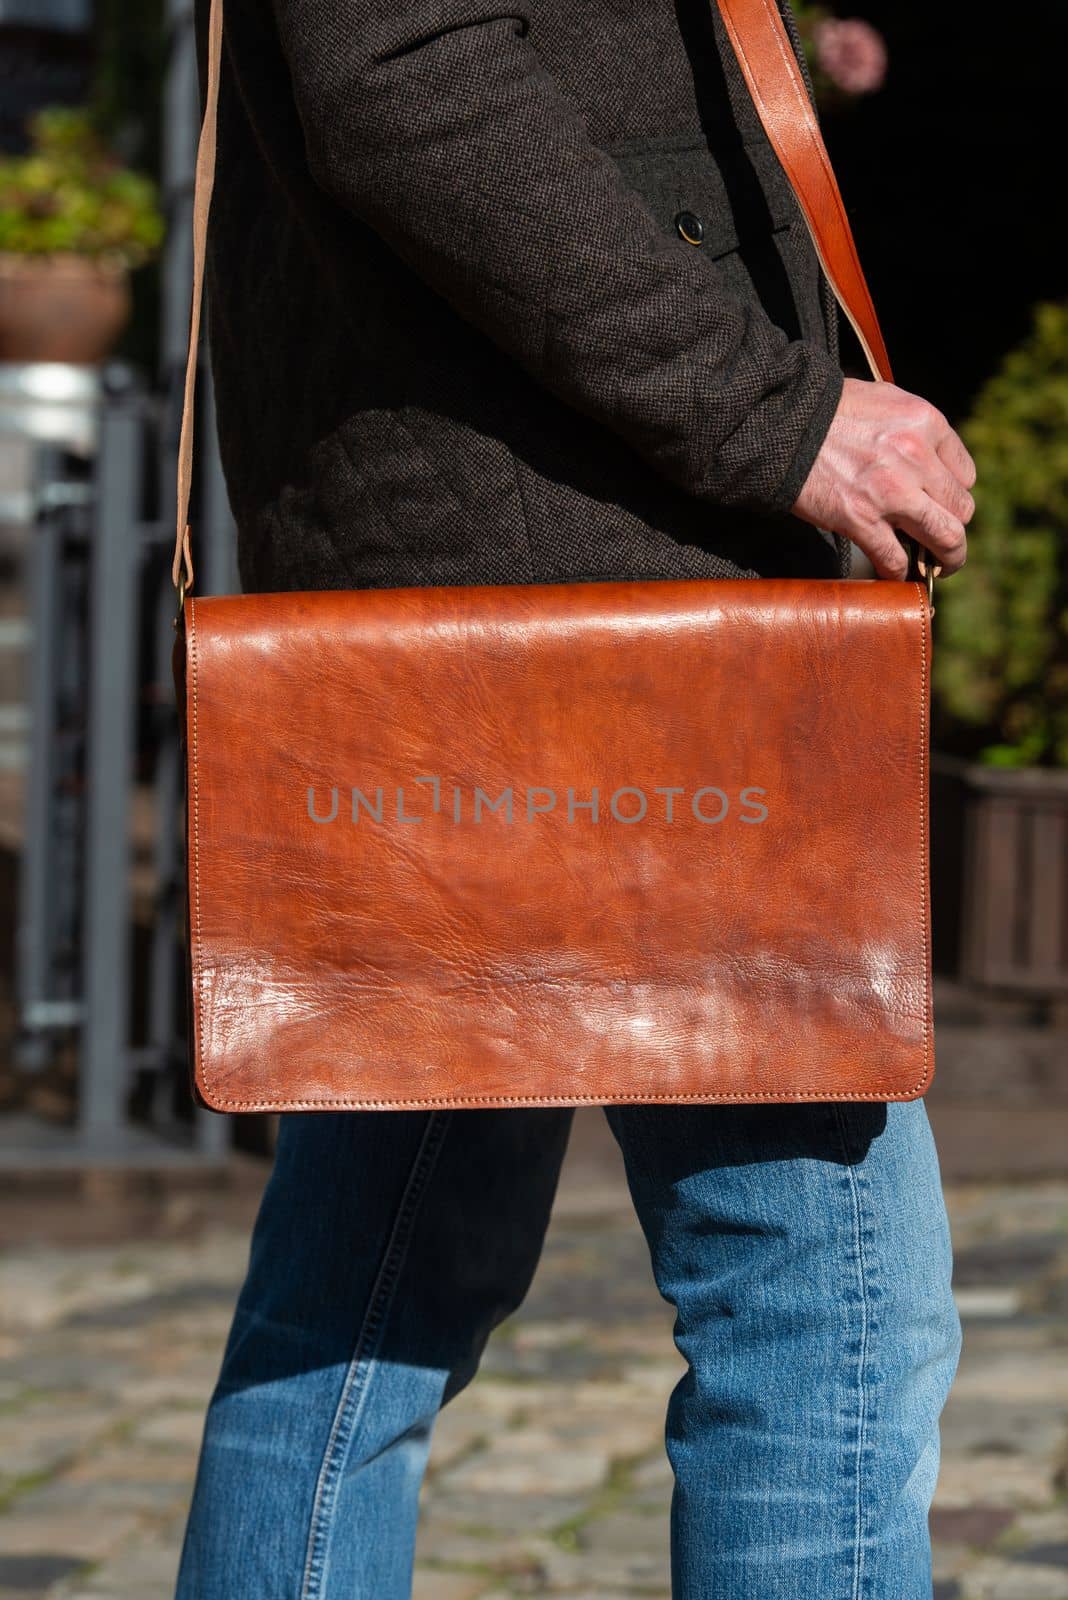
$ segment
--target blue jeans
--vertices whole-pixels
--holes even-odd
[[[938,1417],[956,1366],[960,1330],[950,1292],[950,1252],[935,1155],[923,1103],[734,1108],[608,1108],[660,1290],[677,1311],[676,1342],[689,1367],[669,1403],[666,1444],[675,1476],[672,1516],[672,1586],[679,1600],[931,1600],[927,1513],[938,1469]],[[249,1268],[209,1412],[178,1584],[178,1600],[404,1600],[410,1594],[418,1495],[436,1412],[472,1378],[490,1331],[522,1301],[537,1262],[572,1118],[563,1110],[308,1115],[283,1119],[277,1157],[255,1230]]]

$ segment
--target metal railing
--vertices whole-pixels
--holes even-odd
[[[129,378],[104,384],[92,472],[56,448],[37,451],[36,513],[26,556],[31,648],[28,691],[30,718],[24,846],[20,861],[16,945],[17,1057],[24,1071],[41,1070],[72,1037],[77,1053],[77,1123],[66,1138],[0,1148],[0,1163],[55,1161],[119,1163],[177,1157],[218,1160],[230,1140],[228,1119],[191,1111],[181,1085],[185,1067],[180,763],[171,673],[174,603],[169,574],[174,479],[191,276],[190,217],[198,116],[192,10],[188,0],[173,0],[168,9],[169,55],[165,104],[163,195],[169,230],[163,259],[160,392],[146,395]],[[217,452],[209,382],[203,381],[198,494],[198,589],[209,594],[236,587],[233,530]]]

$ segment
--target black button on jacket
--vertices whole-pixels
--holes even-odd
[[[680,236],[688,243],[696,247],[703,243],[704,229],[702,220],[689,211],[682,211],[675,218],[676,229]]]
[[[227,0],[208,291],[221,449],[238,528],[242,582],[251,589],[807,573],[834,575],[846,567],[846,548],[787,515],[831,421],[842,385],[826,288],[792,195],[762,132],[717,15],[705,0],[531,0],[507,8],[460,0]],[[680,237],[675,219],[688,211],[702,224],[699,249]],[[202,41],[207,6],[197,0]]]

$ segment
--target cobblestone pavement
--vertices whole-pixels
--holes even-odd
[[[203,1200],[169,1199],[152,1237],[123,1243],[14,1244],[0,1259],[0,1600],[163,1600],[169,1598],[202,1418],[245,1254],[248,1201],[207,1223]],[[665,1400],[680,1371],[670,1340],[670,1317],[651,1286],[645,1249],[616,1178],[566,1181],[536,1284],[524,1309],[494,1338],[478,1380],[443,1414],[435,1439],[419,1544],[415,1600],[498,1600],[521,1595],[571,1596],[573,1600],[666,1596],[669,1474],[661,1443]],[[966,1354],[944,1425],[944,1464],[934,1517],[938,1600],[1068,1600],[1068,1181],[951,1189]]]

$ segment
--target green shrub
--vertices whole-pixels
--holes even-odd
[[[0,159],[0,251],[31,255],[76,254],[136,266],[154,257],[163,237],[163,220],[157,205],[155,184],[149,179],[122,167],[99,138],[85,111],[55,108],[39,112],[30,123],[31,147],[26,155]]]
[[[990,741],[980,754],[983,761],[1004,766],[1049,765],[1068,767],[1068,304],[1045,304],[1037,307],[1032,331],[983,388],[962,434],[977,464],[976,511],[969,542],[969,559],[963,571],[938,589],[934,684],[941,709],[960,723],[984,731]]]

